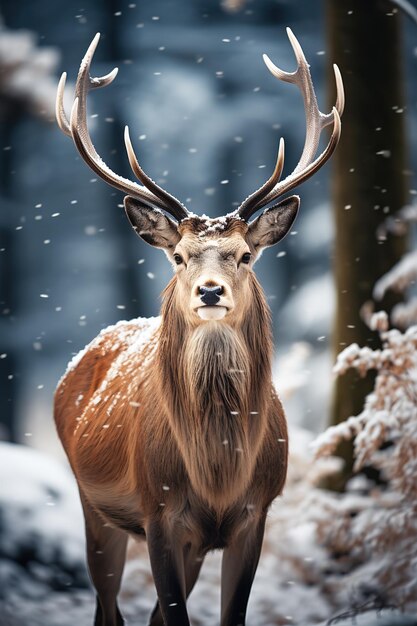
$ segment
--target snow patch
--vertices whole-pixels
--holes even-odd
[[[48,575],[53,579],[58,577],[58,572],[66,572],[69,584],[75,583],[86,586],[83,520],[78,492],[74,479],[68,470],[58,462],[33,449],[16,444],[0,443],[0,474],[2,478],[0,486],[0,561],[6,559],[22,563],[30,556],[30,560],[26,565],[36,577],[36,572],[40,566],[47,566],[50,570]]]

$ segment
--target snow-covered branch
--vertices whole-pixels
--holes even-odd
[[[380,278],[375,285],[373,295],[377,300],[381,300],[389,289],[398,292],[402,292],[415,282],[417,275],[417,251],[414,251],[407,254],[389,271]]]

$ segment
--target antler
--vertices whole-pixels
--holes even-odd
[[[303,182],[320,169],[333,153],[339,141],[341,132],[341,123],[340,118],[343,112],[345,99],[342,79],[338,66],[333,64],[336,83],[337,96],[335,105],[330,114],[324,114],[319,110],[308,64],[301,47],[291,29],[287,27],[287,34],[297,59],[298,66],[296,71],[291,73],[285,72],[274,65],[267,55],[263,55],[264,62],[272,74],[277,78],[286,82],[296,84],[302,92],[306,117],[306,139],[301,157],[293,172],[283,180],[279,182],[283,167],[284,155],[284,146],[283,139],[280,140],[279,154],[276,167],[271,177],[266,183],[244,200],[237,210],[237,214],[247,221],[256,211]],[[328,124],[333,124],[332,134],[324,151],[315,159],[322,131]]]
[[[71,110],[70,121],[66,116],[63,103],[63,99],[66,80],[66,72],[62,74],[58,87],[56,105],[56,116],[59,127],[64,133],[72,138],[83,159],[95,173],[112,186],[152,207],[157,207],[169,213],[180,221],[190,215],[182,203],[155,183],[141,168],[135,155],[129,136],[128,127],[125,128],[125,143],[130,164],[134,173],[144,186],[140,185],[121,176],[112,171],[103,161],[95,149],[89,134],[87,124],[87,95],[90,89],[108,86],[115,78],[119,69],[114,69],[108,74],[102,77],[92,78],[89,73],[92,60],[101,35],[97,33],[90,45],[81,63],[75,89],[75,99]]]

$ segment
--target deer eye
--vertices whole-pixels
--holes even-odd
[[[179,265],[183,263],[183,260],[181,256],[177,253],[176,252],[173,256],[174,260],[177,265]]]
[[[246,253],[242,256],[241,261],[242,263],[247,264],[250,262],[251,258],[251,253],[247,252],[249,253]]]

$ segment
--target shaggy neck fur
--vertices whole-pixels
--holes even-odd
[[[195,492],[214,508],[223,510],[239,498],[251,479],[257,456],[266,429],[268,405],[271,395],[271,354],[272,348],[269,311],[260,286],[252,274],[251,279],[251,304],[241,328],[233,328],[222,322],[208,322],[195,328],[187,326],[176,304],[176,280],[171,281],[164,293],[161,334],[157,364],[166,392],[164,396],[169,420]]]

